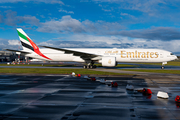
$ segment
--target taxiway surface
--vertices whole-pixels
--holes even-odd
[[[113,69],[155,69],[160,70],[161,68],[161,66],[159,65],[154,65],[138,64],[127,63],[123,63],[121,64],[126,64],[135,65],[135,68],[134,66],[130,67],[97,67],[97,69],[105,68],[106,69],[110,69],[108,68]],[[19,66],[15,65],[11,66],[5,65],[7,66],[0,66],[0,68],[47,68],[60,69],[58,68],[67,69],[81,69],[84,67],[82,66],[69,67],[69,66],[67,67],[56,67],[52,66],[54,67],[47,66],[49,67],[41,66],[27,66],[29,65],[25,66]],[[180,66],[165,66],[165,70],[180,70]]]
[[[176,120],[180,119],[180,105],[175,103],[174,98],[175,100],[176,95],[180,95],[180,77],[172,75],[169,75],[165,77],[161,76],[153,75],[121,76],[101,76],[108,81],[116,81],[120,85],[116,88],[113,88],[105,84],[102,84],[98,81],[92,81],[77,77],[58,75],[0,75],[0,119],[5,120],[73,120],[90,120],[94,119],[103,120],[117,119],[124,120],[151,120],[149,119],[158,120]],[[150,96],[144,96],[140,93],[135,92],[126,90],[126,84],[131,84],[137,89],[148,88],[152,90],[153,94]],[[156,96],[158,91],[165,91],[170,95],[170,99],[161,99]]]

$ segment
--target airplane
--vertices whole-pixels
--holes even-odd
[[[41,46],[39,47],[44,47],[40,49],[30,38],[21,28],[17,28],[18,35],[22,45],[23,50],[17,50],[7,49],[5,50],[16,52],[16,54],[21,54],[27,57],[31,57],[32,58],[41,60],[46,61],[67,62],[78,62],[85,63],[87,64],[82,67],[85,68],[95,68],[97,67],[93,64],[96,63],[100,63],[105,67],[114,67],[119,63],[123,62],[140,63],[162,63],[162,65],[161,69],[164,69],[164,65],[169,61],[171,61],[177,59],[177,56],[168,51],[159,49],[119,49],[115,48],[111,49],[103,48],[77,48],[79,49],[74,48],[68,49],[70,48],[58,48],[47,46]]]

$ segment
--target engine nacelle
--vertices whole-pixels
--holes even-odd
[[[102,66],[109,67],[115,67],[117,65],[116,62],[116,57],[103,57],[101,62],[102,64]]]

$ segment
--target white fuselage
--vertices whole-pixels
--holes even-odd
[[[84,53],[88,53],[102,56],[103,57],[116,57],[116,62],[164,62],[171,61],[177,59],[177,56],[171,54],[171,52],[163,50],[157,49],[97,49],[91,48],[93,49],[87,49],[84,48],[80,49],[67,49],[70,50],[79,51]],[[85,60],[84,60],[78,56],[74,56],[73,54],[66,54],[62,51],[55,50],[51,49],[40,49],[41,53],[48,57],[50,60],[38,55],[34,52],[31,53],[33,54],[28,54],[25,56],[31,57],[37,59],[45,60],[49,61],[53,61],[70,62],[85,62]]]

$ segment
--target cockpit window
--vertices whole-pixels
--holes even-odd
[[[175,55],[172,53],[170,53],[170,55]]]

